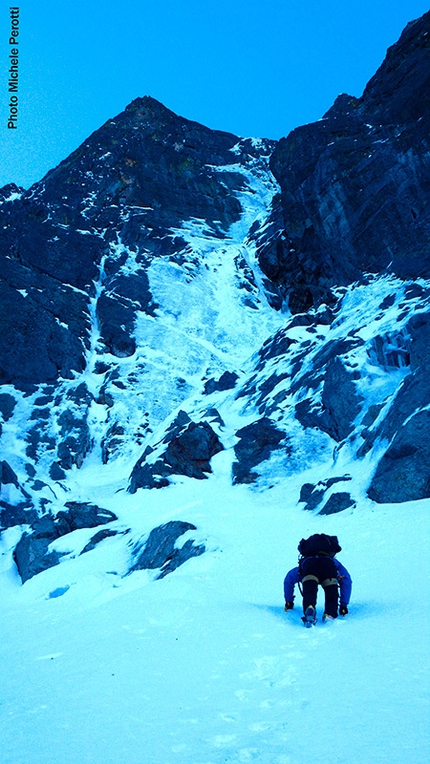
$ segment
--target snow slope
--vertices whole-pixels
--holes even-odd
[[[2,764],[74,764],[79,761],[97,764],[239,764],[253,761],[269,764],[345,763],[406,764],[428,758],[428,577],[428,501],[378,507],[363,497],[357,510],[324,517],[304,512],[293,504],[294,481],[261,494],[245,486],[231,487],[226,452],[214,458],[214,474],[208,482],[183,479],[165,490],[113,495],[110,485],[101,486],[100,504],[114,510],[125,527],[131,518],[143,529],[169,519],[186,519],[205,529],[206,554],[191,560],[162,580],[154,581],[154,572],[137,572],[122,578],[123,547],[120,537],[108,539],[91,552],[42,573],[21,586],[10,556],[14,530],[3,535],[1,589],[1,678],[0,732]],[[349,617],[305,631],[301,623],[299,597],[293,612],[283,613],[282,581],[287,570],[295,565],[299,538],[318,531],[338,534],[343,550],[339,556],[353,576],[353,594]]]

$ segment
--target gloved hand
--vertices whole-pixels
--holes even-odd
[[[339,608],[339,613],[341,616],[345,616],[349,613],[347,605],[343,605],[341,604]]]
[[[294,605],[294,602],[292,601],[287,601],[285,604],[284,610],[287,611],[293,609]]]

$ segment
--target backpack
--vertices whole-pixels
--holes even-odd
[[[302,557],[306,557],[322,555],[333,557],[339,552],[341,551],[337,536],[331,536],[324,534],[313,534],[307,539],[302,539],[298,546],[298,550]]]

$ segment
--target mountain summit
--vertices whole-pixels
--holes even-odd
[[[17,530],[10,547],[23,582],[63,560],[66,539],[77,558],[115,535],[124,555],[123,574],[152,567],[163,575],[204,550],[195,525],[184,519],[147,520],[145,542],[139,539],[130,508],[152,488],[164,489],[181,481],[214,479],[220,471],[233,486],[248,485],[257,491],[284,484],[293,504],[327,516],[368,501],[390,503],[430,497],[430,345],[429,148],[430,12],[408,26],[360,97],[341,95],[319,122],[300,127],[278,142],[236,137],[181,118],[150,97],[139,98],[88,138],[76,151],[27,191],[9,187],[1,193],[1,346],[0,350],[2,471],[1,530]],[[124,518],[99,505],[102,484],[106,495],[124,491]],[[175,542],[186,533],[188,538],[180,550]]]

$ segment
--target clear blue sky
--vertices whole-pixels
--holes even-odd
[[[1,1],[0,13],[0,186],[12,181],[27,188],[58,163],[107,120],[122,111],[131,100],[142,95],[151,95],[179,114],[214,128],[245,136],[280,138],[296,126],[319,119],[342,91],[358,97],[384,57],[387,47],[396,41],[406,23],[428,11],[428,3],[417,0],[215,0],[152,0],[102,0],[14,0],[20,7],[18,130],[8,130],[9,100],[8,90],[10,2]]]

